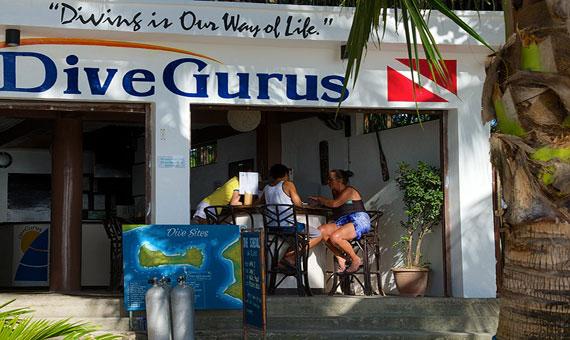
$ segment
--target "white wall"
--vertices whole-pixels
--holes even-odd
[[[215,163],[208,165],[192,168],[190,172],[190,179],[191,187],[190,191],[192,208],[195,208],[200,201],[211,193],[228,179],[228,164],[232,162],[248,159],[256,159],[256,134],[254,130],[253,132],[244,133],[217,140],[217,158]]]
[[[295,169],[294,181],[302,197],[306,199],[307,195],[316,194],[330,196],[329,187],[320,185],[320,174],[318,145],[321,140],[329,141],[329,168],[349,169],[355,173],[350,182],[358,189],[368,202],[375,194],[386,188],[370,205],[385,212],[381,220],[381,240],[383,283],[385,291],[392,293],[395,289],[390,269],[400,262],[399,253],[393,249],[392,244],[402,235],[399,221],[404,219],[403,207],[400,191],[396,190],[393,181],[397,174],[398,164],[403,161],[414,165],[420,160],[436,167],[440,167],[439,128],[439,121],[426,122],[423,126],[415,125],[380,132],[383,148],[389,166],[390,182],[383,182],[381,174],[377,142],[374,134],[356,135],[349,138],[344,137],[344,131],[334,131],[328,128],[319,119],[311,118],[282,125],[283,147],[283,163]],[[425,259],[431,263],[431,284],[427,294],[437,296],[443,295],[443,255],[441,243],[441,227],[426,237],[424,248]]]

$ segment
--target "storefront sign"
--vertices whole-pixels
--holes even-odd
[[[243,319],[244,327],[254,327],[265,331],[266,327],[266,302],[265,269],[264,236],[263,231],[258,232],[242,232],[241,239],[242,246],[243,280]]]
[[[205,98],[218,97],[224,99],[254,99],[270,102],[276,97],[285,97],[291,101],[326,102],[335,103],[346,100],[350,94],[347,89],[343,95],[342,86],[345,77],[338,75],[319,76],[315,74],[251,73],[234,73],[212,70],[211,64],[197,58],[183,58],[174,60],[165,65],[162,72],[158,75],[148,69],[139,68],[125,70],[111,67],[104,69],[97,67],[85,67],[77,55],[71,54],[65,58],[66,67],[61,67],[48,55],[35,52],[0,52],[0,57],[3,71],[0,92],[21,93],[42,93],[52,89],[59,77],[65,79],[66,86],[62,91],[62,96],[86,95],[105,96],[112,85],[118,82],[126,94],[136,97],[149,97],[154,95],[161,75],[163,86],[171,93],[179,96],[191,98]],[[32,67],[38,66],[43,70],[42,75],[35,79],[32,84],[22,85],[18,82],[19,72],[24,73]],[[117,46],[117,42],[110,42],[103,44],[99,41],[86,41],[82,44],[102,46]],[[186,82],[181,81],[174,75],[184,72]],[[147,49],[152,48],[166,50],[168,48],[152,45],[145,45]],[[204,56],[208,60],[220,64],[215,59]],[[238,83],[236,91],[230,84]],[[188,51],[183,51],[187,54],[194,54]],[[74,44],[81,44],[75,40]]]
[[[175,283],[177,277],[184,275],[195,291],[195,309],[242,309],[241,251],[238,225],[123,225],[124,298],[126,310],[145,310],[145,293],[150,287],[148,281],[152,278],[168,277]]]
[[[191,35],[244,37],[258,39],[293,39],[330,40],[336,37],[346,40],[350,26],[353,8],[327,8],[318,12],[297,6],[290,8],[283,6],[270,8],[254,4],[207,3],[192,1],[181,4],[161,4],[157,2],[150,4],[141,3],[78,1],[22,0],[17,2],[11,2],[9,8],[0,12],[0,22],[12,25],[38,25],[43,27],[97,30],[108,30],[128,32],[171,33]],[[34,14],[30,15],[30,6],[34,6]]]

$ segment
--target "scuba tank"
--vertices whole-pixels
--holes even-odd
[[[147,323],[147,332],[149,340],[170,340],[171,338],[170,309],[168,295],[168,286],[169,279],[164,277],[159,280],[156,277],[148,281],[153,285],[147,292],[145,296]]]
[[[178,279],[178,285],[171,290],[170,299],[172,311],[173,340],[195,340],[194,331],[194,320],[195,316],[194,305],[195,300],[194,295],[194,290],[191,286],[187,285],[185,276],[180,276]]]

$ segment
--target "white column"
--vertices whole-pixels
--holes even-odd
[[[175,100],[168,98],[170,100],[159,100],[154,107],[152,120],[155,124],[152,128],[153,140],[152,156],[153,160],[152,189],[152,209],[153,223],[160,224],[190,224],[190,181],[189,158],[190,134],[190,118],[189,103],[183,100]]]
[[[449,124],[450,134],[449,149],[457,165],[455,171],[450,171],[459,177],[454,180],[450,180],[450,185],[459,184],[459,190],[453,189],[450,194],[450,202],[452,206],[451,214],[456,214],[451,218],[453,227],[451,243],[453,292],[465,297],[496,297],[495,252],[492,195],[492,176],[490,159],[489,132],[489,126],[484,126],[480,119],[482,82],[484,78],[483,66],[481,62],[480,69],[475,68],[468,73],[463,73],[460,78],[459,88],[463,89],[462,101],[457,111],[456,117],[450,117]],[[457,224],[459,220],[459,229]]]

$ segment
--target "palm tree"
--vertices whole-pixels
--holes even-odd
[[[491,137],[492,161],[500,176],[503,197],[507,205],[503,218],[508,228],[505,234],[504,263],[500,301],[500,313],[497,339],[570,339],[570,76],[570,0],[503,0],[507,38],[505,46],[490,56],[482,101],[484,122],[496,118],[499,131]],[[354,0],[355,14],[347,45],[348,59],[346,78],[355,81],[370,38],[379,39],[386,24],[388,7],[393,7],[404,28],[411,66],[420,55],[418,45],[434,71],[444,76],[446,71],[436,44],[428,29],[425,9],[439,10],[473,37],[486,45],[479,35],[462,21],[440,0]]]

